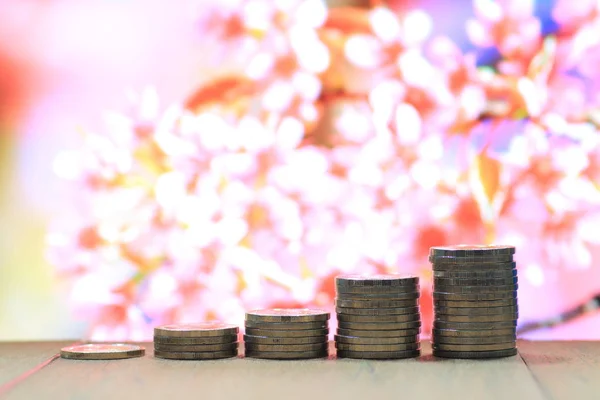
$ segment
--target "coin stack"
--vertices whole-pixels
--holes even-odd
[[[483,246],[459,245],[446,247],[431,247],[429,258],[433,266],[434,282],[434,321],[432,335],[433,355],[438,357],[455,358],[493,358],[517,355],[516,342],[516,325],[518,317],[517,290],[519,285],[513,257],[516,248],[509,246]]]
[[[265,310],[257,310],[246,313],[245,327],[246,331],[244,336],[245,346],[245,356],[255,358],[284,360],[287,359],[303,359],[322,358],[328,356],[328,325],[330,314],[321,310],[301,309],[269,309]]]
[[[238,334],[239,330],[238,326],[214,322],[207,322],[203,323],[181,324],[168,325],[154,328],[154,355],[159,358],[179,360],[204,360],[228,358],[237,356],[238,352]]]
[[[416,357],[420,355],[420,346],[419,335],[421,325],[419,307],[419,278],[390,274],[368,276],[362,275],[342,275],[336,277],[336,307],[338,326],[335,342],[338,358],[381,359],[396,359]]]

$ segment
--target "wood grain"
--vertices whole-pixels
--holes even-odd
[[[521,343],[520,348],[521,355],[530,370],[542,387],[548,398],[555,399],[575,399],[579,400],[586,399],[600,399],[600,342],[532,342],[526,341]]]
[[[143,358],[113,361],[79,361],[59,359],[37,373],[11,391],[9,398],[28,399],[39,397],[50,398],[103,399],[112,398],[175,399],[184,398],[225,399],[237,398],[266,400],[270,399],[303,400],[331,399],[418,398],[463,399],[467,398],[486,399],[524,398],[533,400],[545,397],[520,357],[481,361],[433,359],[428,343],[423,343],[424,355],[417,359],[390,361],[337,360],[273,361],[240,358],[216,361],[171,361],[152,357],[152,344],[146,344],[147,356]]]
[[[0,386],[18,377],[22,374],[34,368],[38,365],[44,362],[60,351],[60,348],[74,341],[67,342],[44,342],[40,343],[18,342],[0,342]]]

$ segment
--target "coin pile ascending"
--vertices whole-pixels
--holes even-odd
[[[434,321],[432,333],[433,356],[451,358],[493,358],[517,355],[516,342],[516,325],[518,317],[517,291],[518,283],[516,267],[513,257],[516,248],[509,246],[481,246],[460,245],[445,247],[431,247],[429,259],[433,265],[434,283]]]
[[[328,325],[330,314],[324,311],[307,309],[269,309],[265,310],[257,310],[246,313],[245,325],[246,331],[244,337],[246,357],[281,360],[322,358],[328,356]]]
[[[238,352],[238,336],[239,328],[234,325],[230,325],[217,322],[207,322],[205,323],[181,324],[168,325],[154,328],[154,350],[155,357],[167,359],[182,360],[206,360],[228,358],[237,356]]]
[[[396,359],[418,357],[420,353],[419,333],[421,325],[419,307],[419,278],[392,274],[388,275],[343,275],[336,277],[336,309],[338,326],[335,343],[338,358],[379,359]]]

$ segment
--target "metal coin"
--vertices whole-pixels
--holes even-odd
[[[429,257],[429,260],[432,265],[433,270],[469,270],[478,271],[501,270],[507,270],[515,268],[516,264],[512,256],[505,256],[501,257]]]
[[[433,298],[435,302],[435,300],[458,301],[487,301],[498,300],[517,299],[517,291],[514,289],[510,291],[502,292],[458,293],[436,290],[433,293]]]
[[[512,328],[496,329],[472,330],[446,329],[433,329],[432,334],[437,337],[447,337],[474,338],[485,338],[497,336],[516,336],[516,327],[510,327]]]
[[[336,315],[339,322],[355,322],[378,323],[394,323],[414,321],[420,321],[420,314],[416,313],[411,314],[387,315],[372,316],[374,315],[360,315],[340,314]]]
[[[434,278],[447,278],[470,279],[503,279],[515,277],[517,276],[517,271],[515,268],[511,269],[485,270],[480,271],[476,269],[463,269],[457,268],[449,270],[448,269],[440,270],[435,270],[434,266],[433,274]]]
[[[419,313],[419,307],[390,308],[382,308],[362,309],[348,308],[336,307],[336,313],[340,314],[355,315],[379,316],[386,315],[416,314]]]
[[[325,351],[328,347],[328,343],[300,344],[296,345],[266,344],[251,343],[247,342],[249,343],[245,343],[245,348],[246,352],[251,351],[256,351],[263,352],[261,351],[272,352],[298,352],[321,351]]]
[[[344,287],[336,286],[336,293],[341,296],[348,294],[399,294],[417,292],[421,289],[419,285],[413,285],[411,286],[384,286],[380,287],[372,286],[350,286]]]
[[[459,294],[476,294],[499,293],[497,292],[504,293],[512,292],[518,290],[518,284],[505,285],[489,286],[462,286],[450,284],[450,285],[438,283],[434,282],[434,290],[437,292],[441,292]]]
[[[479,301],[454,301],[438,300],[434,300],[434,307],[462,308],[477,308],[496,307],[517,306],[518,302],[517,298],[511,298],[509,299],[501,300]]]
[[[471,257],[504,256],[509,256],[515,254],[515,246],[499,245],[466,245],[462,244],[460,245],[431,247],[429,254],[432,257],[446,257],[450,256],[459,257]]]
[[[453,322],[438,320],[434,320],[433,325],[433,329],[440,329],[463,330],[488,330],[511,329],[517,326],[517,320],[510,321],[490,322]]]
[[[314,337],[318,337],[327,336],[329,333],[329,329],[316,329],[294,330],[276,330],[247,327],[245,331],[247,335],[267,337],[282,338]]]
[[[336,287],[384,287],[407,286],[411,287],[419,285],[419,278],[415,276],[395,274],[375,274],[371,275],[349,274],[340,275],[335,278]]]
[[[432,342],[435,343],[458,344],[467,345],[479,345],[488,344],[507,343],[511,342],[514,344],[516,341],[516,334],[510,335],[498,336],[476,337],[449,337],[442,335],[437,334],[432,336]]]
[[[433,350],[433,356],[443,358],[468,359],[484,359],[499,358],[513,356],[517,355],[517,348],[505,350],[487,351],[467,352],[447,351],[437,350]]]
[[[245,321],[245,328],[256,328],[268,330],[305,330],[324,329],[328,328],[328,321],[308,322],[294,322],[286,323],[264,322]]]
[[[345,337],[355,337],[363,339],[367,339],[374,338],[379,339],[386,338],[403,340],[404,337],[412,337],[420,335],[420,328],[407,329],[393,330],[364,330],[342,328],[338,327],[337,332],[338,336]]]
[[[468,315],[472,316],[479,315],[518,314],[518,306],[495,307],[465,308],[461,308],[445,307],[435,306],[434,310],[436,314],[441,315]]]
[[[250,321],[260,323],[288,323],[311,322],[324,322],[330,319],[330,313],[321,310],[307,309],[287,309],[273,308],[275,309],[254,310],[246,313],[246,321]]]
[[[196,345],[171,345],[156,343],[154,345],[155,351],[172,352],[197,352],[230,351],[234,350],[238,348],[238,342],[234,343],[220,344]]]
[[[385,352],[401,351],[420,350],[420,343],[385,344],[366,345],[356,344],[350,344],[338,342],[335,342],[335,346],[337,350],[350,351]]]
[[[323,351],[293,352],[269,352],[265,351],[245,350],[245,356],[251,358],[268,359],[281,360],[304,359],[310,359],[323,358],[328,357],[328,350]]]
[[[239,354],[237,349],[229,351],[205,352],[175,352],[155,351],[154,356],[158,358],[177,360],[208,360],[230,358],[235,357]]]
[[[328,337],[325,335],[321,336],[309,337],[297,337],[287,338],[269,337],[248,335],[244,335],[244,343],[251,343],[269,345],[289,345],[312,344],[322,344],[328,342]]]
[[[383,331],[387,330],[390,331],[408,329],[416,329],[421,327],[421,322],[419,321],[402,322],[394,323],[372,323],[352,322],[338,321],[338,328],[344,329],[367,330],[379,331]]]
[[[337,350],[337,357],[340,358],[365,359],[396,359],[415,358],[420,356],[421,354],[420,350],[401,351],[393,352],[379,352],[357,351],[351,351]]]
[[[238,341],[238,335],[227,335],[223,336],[199,337],[198,338],[174,337],[168,337],[154,336],[154,343],[158,343],[168,345],[205,345],[210,344],[233,343]]]
[[[444,278],[434,277],[434,286],[475,286],[479,287],[516,285],[518,282],[518,277],[514,277],[506,278],[495,278],[491,279],[477,278]]]
[[[370,301],[374,300],[378,301],[383,300],[412,300],[420,298],[420,291],[416,289],[410,292],[384,293],[337,293],[337,300],[355,300]]]
[[[506,343],[484,344],[474,345],[469,344],[465,345],[461,344],[454,344],[436,343],[438,342],[432,344],[432,349],[436,350],[447,351],[467,351],[471,352],[478,351],[485,351],[506,350],[510,349],[515,348],[516,343],[515,341],[511,341]]]
[[[411,336],[387,337],[371,338],[373,337],[361,337],[351,336],[335,335],[335,341],[339,343],[351,344],[360,345],[376,345],[393,344],[414,343],[418,343],[420,340],[418,334]]]
[[[66,359],[87,360],[107,360],[132,358],[144,356],[145,352],[145,348],[140,346],[128,344],[82,344],[78,345],[68,346],[61,349],[61,357]]]
[[[454,322],[461,323],[461,322],[468,323],[491,322],[512,321],[518,319],[518,313],[511,313],[513,314],[499,315],[440,315],[436,314],[434,321]]]
[[[216,322],[205,322],[201,323],[175,324],[162,326],[154,328],[154,336],[169,337],[199,337],[216,336],[237,335],[239,331],[238,326]]]
[[[359,300],[339,299],[339,298],[335,300],[335,306],[342,308],[365,309],[370,309],[377,308],[379,309],[394,308],[415,307],[419,306],[419,302],[418,298],[406,300]]]

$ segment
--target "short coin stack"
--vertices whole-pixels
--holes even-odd
[[[154,353],[155,357],[168,359],[181,360],[206,360],[228,358],[234,357],[238,355],[238,336],[239,328],[234,325],[225,324],[217,322],[208,322],[204,323],[180,324],[168,325],[154,328]]]
[[[141,357],[145,355],[145,348],[135,345],[128,344],[92,343],[87,344],[75,345],[65,347],[61,349],[61,358],[80,360],[110,360],[132,358],[137,357]]]
[[[336,277],[336,307],[338,326],[335,343],[338,358],[379,359],[396,359],[418,357],[420,353],[419,333],[421,325],[419,307],[419,278],[392,274],[370,275],[343,275]]]
[[[517,290],[519,285],[513,257],[516,248],[509,246],[483,246],[459,245],[444,247],[431,247],[429,258],[433,266],[434,282],[434,312],[435,316],[432,334],[433,355],[438,357],[455,358],[493,358],[517,355],[516,342],[516,325],[518,317]]]
[[[307,309],[269,309],[265,310],[257,310],[246,313],[244,342],[246,357],[281,360],[322,358],[328,356],[328,326],[330,314],[324,311]]]

